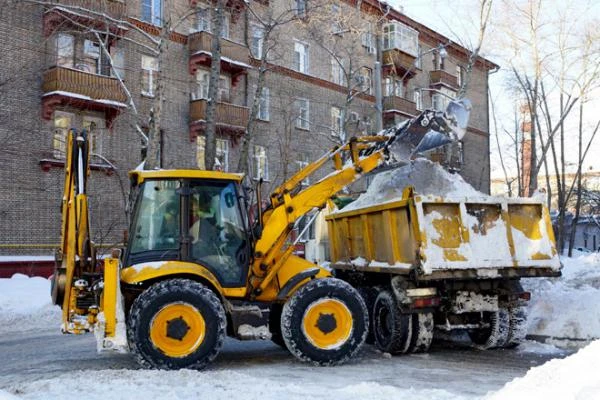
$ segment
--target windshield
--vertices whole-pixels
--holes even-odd
[[[140,191],[140,195],[131,232],[133,236],[130,247],[130,253],[134,254],[146,251],[167,250],[178,250],[180,245],[180,212],[179,181],[161,180],[157,181],[146,181]]]

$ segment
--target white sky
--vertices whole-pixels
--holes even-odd
[[[477,0],[389,0],[390,4],[397,8],[403,7],[403,11],[406,15],[454,40],[458,37],[468,40],[475,37],[477,20]],[[505,87],[509,78],[508,67],[500,46],[494,47],[489,44],[495,41],[489,41],[482,51],[482,55],[501,66],[500,72],[490,76],[490,87],[493,95],[496,100],[496,110],[499,121],[499,127],[503,123],[505,127],[509,128],[513,126],[512,118],[514,106],[514,99],[506,93]],[[586,5],[585,18],[591,18],[600,19],[600,0],[578,0],[572,2],[574,12],[585,9]],[[593,169],[600,172],[600,145],[600,136],[599,134],[590,151],[585,163],[585,170]],[[500,168],[496,138],[492,127],[491,140],[492,178],[501,178],[503,174]],[[547,0],[544,12],[556,13],[560,4],[564,3],[554,0]],[[567,150],[567,157],[571,154],[571,159],[576,159],[577,144],[575,139],[568,141]],[[598,115],[592,115],[591,111],[600,107],[587,107],[589,117],[588,122],[591,126],[597,122]],[[507,138],[505,134],[500,134],[501,145],[506,153],[510,152]],[[501,6],[503,2],[499,0],[495,0],[494,5]],[[594,99],[594,103],[600,106],[600,102]]]

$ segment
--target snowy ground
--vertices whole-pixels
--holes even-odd
[[[600,341],[596,341],[579,352],[563,360],[573,350],[562,350],[550,344],[527,342],[517,350],[477,351],[470,349],[434,346],[429,354],[389,357],[366,345],[359,358],[347,365],[331,368],[314,367],[298,362],[285,351],[268,342],[240,342],[230,339],[215,364],[208,371],[140,371],[129,355],[96,354],[93,336],[66,336],[58,333],[59,309],[50,305],[48,280],[40,278],[28,278],[18,274],[11,279],[0,279],[0,399],[50,399],[75,396],[90,399],[115,399],[154,398],[187,399],[193,398],[228,399],[241,394],[248,399],[393,399],[400,398],[423,399],[600,399],[600,381],[597,377],[600,366]],[[531,279],[523,284],[532,292],[529,333],[541,337],[583,339],[590,341],[600,336],[600,256],[586,255],[571,259],[564,259],[563,277],[554,279]],[[569,343],[583,344],[577,339]]]

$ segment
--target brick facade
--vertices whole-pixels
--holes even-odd
[[[141,0],[121,2],[113,0],[94,2],[97,12],[86,19],[69,6],[90,3],[85,1],[64,0],[49,2],[63,9],[20,2],[0,7],[0,50],[3,61],[0,71],[0,214],[0,255],[49,254],[60,239],[60,207],[64,170],[54,148],[56,115],[66,115],[72,127],[80,129],[91,117],[106,121],[97,131],[98,148],[104,158],[92,157],[94,166],[89,181],[93,233],[96,242],[108,246],[121,241],[126,224],[127,172],[141,162],[142,142],[134,124],[145,125],[153,102],[152,97],[142,94],[144,78],[142,65],[151,53],[135,42],[147,42],[160,31],[143,20]],[[266,147],[268,159],[268,187],[273,187],[297,170],[300,161],[312,161],[340,140],[332,129],[331,107],[345,108],[348,87],[334,83],[331,56],[325,46],[355,65],[374,70],[375,54],[363,45],[361,36],[378,16],[374,0],[362,2],[362,11],[352,17],[353,1],[331,1],[321,6],[320,16],[289,22],[272,34],[276,41],[265,85],[269,90],[269,120],[257,122],[258,128],[251,144]],[[201,1],[163,0],[169,3],[163,18],[175,18],[187,13],[192,15],[170,35],[160,75],[166,90],[162,116],[164,168],[197,168],[198,135],[202,135],[202,121],[191,121],[194,114],[191,103],[198,90],[194,70],[210,69],[202,52],[191,48],[191,36],[197,26],[190,7],[202,7]],[[487,75],[493,64],[481,58],[474,69],[467,95],[473,103],[471,127],[464,140],[464,163],[460,172],[475,188],[489,192],[489,157]],[[222,73],[229,81],[230,90],[223,102],[251,109],[259,62],[244,54],[251,39],[253,18],[242,2],[230,1],[229,37],[233,60],[226,58]],[[95,37],[87,30],[88,25],[114,33],[110,46],[122,55],[123,78],[137,108],[137,114],[118,97],[112,101],[76,97],[63,92],[98,90],[94,85],[115,85],[115,78],[92,76],[101,71],[90,71],[88,42]],[[430,72],[435,70],[430,52],[405,82],[404,95],[409,114],[389,107],[384,117],[387,124],[395,123],[414,113],[414,89],[433,87]],[[347,136],[373,131],[375,116],[373,90],[354,97],[347,110],[357,116],[345,124]],[[229,171],[234,170],[238,164],[240,131],[223,120],[218,127],[218,137],[228,143]],[[419,31],[420,52],[425,52],[448,39],[395,12],[389,16]],[[56,47],[59,33],[73,38],[73,66],[60,75],[47,75],[50,69],[57,67],[60,50]],[[456,77],[456,66],[467,64],[467,51],[452,43],[444,67],[451,84]],[[292,0],[272,0],[250,3],[256,13],[281,12],[295,7]],[[332,36],[329,13],[332,8],[346,17],[343,24],[363,26],[364,31],[350,29]],[[308,44],[308,70],[305,74],[294,70],[294,43]],[[309,100],[309,129],[297,128],[297,99]],[[423,107],[431,106],[431,92],[422,91]],[[108,13],[112,19],[108,22],[97,13]],[[113,89],[107,97],[118,96]],[[63,36],[63,45],[71,40]]]

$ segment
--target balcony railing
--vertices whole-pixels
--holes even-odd
[[[430,85],[433,86],[444,84],[456,88],[458,87],[458,82],[457,77],[443,70],[434,70],[429,72],[430,81]]]
[[[87,10],[97,13],[105,14],[111,17],[123,17],[126,13],[126,6],[124,1],[114,0],[52,0],[51,3],[53,3],[57,6],[78,7],[72,12],[83,13]]]
[[[247,65],[249,64],[249,53],[248,48],[242,45],[226,39],[221,39],[221,56]],[[210,53],[211,49],[212,34],[210,32],[200,31],[201,32],[196,32],[190,35],[188,39],[188,43],[190,55],[194,55],[194,54],[202,51]]]
[[[415,66],[416,57],[400,49],[394,48],[394,49],[383,50],[383,66],[389,69],[392,67],[394,68],[397,75],[401,76],[406,75],[407,78],[411,78],[417,73]]]
[[[246,107],[218,101],[216,109],[216,120],[217,124],[224,125],[231,127],[238,127],[245,131],[249,118],[249,109]],[[190,101],[190,118],[191,122],[202,121],[206,119],[207,100],[203,99]]]
[[[45,95],[56,91],[79,95],[81,100],[104,101],[107,105],[110,101],[114,102],[125,103],[127,100],[127,95],[120,85],[117,79],[111,77],[93,74],[68,68],[58,67],[54,67],[45,72],[43,79],[42,89]]]
[[[398,112],[409,115],[413,116],[417,114],[416,103],[399,96],[390,96],[384,97],[383,104],[383,112]]]

